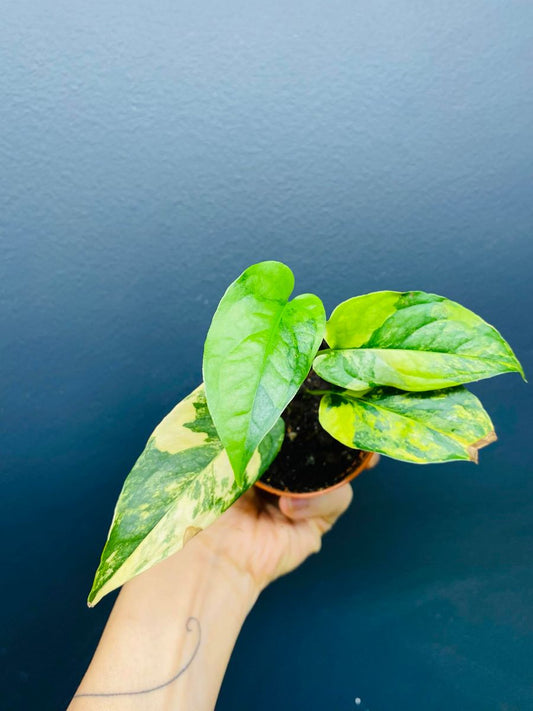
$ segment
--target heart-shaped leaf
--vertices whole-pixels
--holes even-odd
[[[360,397],[349,391],[332,392],[323,396],[319,407],[319,420],[324,429],[346,446],[364,450],[378,452],[396,459],[417,463],[431,463],[459,460],[477,461],[477,450],[496,439],[492,423],[477,397],[463,387],[458,387],[430,392],[408,393],[389,388],[377,388]]]
[[[289,301],[294,285],[294,278],[290,269],[282,263],[268,261],[251,266],[227,289],[214,315],[205,343],[203,369],[208,406],[219,436],[228,454],[237,482],[241,482],[244,470],[254,450],[294,396],[309,372],[314,357],[323,338],[325,326],[325,315],[323,305],[317,296],[310,294],[301,295]]]
[[[422,292],[388,292],[374,293],[354,298],[340,304],[334,311],[326,326],[326,338],[331,349],[319,353],[313,364],[314,370],[324,379],[341,387],[356,390],[382,385],[391,386],[410,391],[424,391],[461,384],[513,371],[523,374],[522,368],[510,347],[497,330],[471,311],[443,297]]]
[[[208,526],[259,478],[276,456],[284,438],[284,422],[279,418],[251,458],[240,485],[236,484],[228,458],[218,437],[207,407],[203,385],[195,390],[175,407],[156,428],[125,482],[117,503],[108,537],[88,600],[90,606],[94,605],[106,594],[178,550],[194,535]]]

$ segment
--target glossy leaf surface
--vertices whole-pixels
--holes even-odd
[[[255,452],[245,471],[241,485],[237,485],[227,456],[218,437],[207,407],[203,385],[200,386],[174,408],[156,428],[125,482],[117,503],[108,537],[89,597],[89,605],[94,605],[105,595],[125,582],[178,550],[194,535],[208,526],[260,477],[275,457],[283,440],[284,432],[283,420],[279,419]]]
[[[332,349],[320,352],[313,364],[315,371],[324,379],[341,387],[358,390],[379,385],[391,386],[410,391],[423,391],[453,386],[513,371],[523,374],[522,368],[508,344],[496,330],[477,315],[458,304],[443,297],[423,292],[377,292],[347,300],[335,309],[326,327],[326,339]]]
[[[226,291],[213,318],[205,343],[203,369],[208,406],[220,438],[228,454],[237,482],[241,482],[244,469],[253,452],[295,394],[308,373],[324,335],[326,314],[319,298],[310,294],[301,295],[289,301],[294,285],[294,279],[290,268],[278,262],[262,262],[247,269]]]
[[[333,392],[322,396],[319,412],[320,423],[331,435],[347,446],[369,451],[375,451],[396,459],[417,463],[426,463],[465,460],[477,461],[477,449],[496,439],[492,423],[477,397],[462,386],[443,390],[419,393],[408,393],[389,388],[377,388],[360,397],[348,391]]]

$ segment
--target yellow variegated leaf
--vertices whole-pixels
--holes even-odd
[[[409,391],[427,391],[466,383],[513,371],[523,374],[522,368],[510,347],[497,330],[471,311],[458,304],[443,297],[418,291],[404,293],[388,291],[374,293],[350,299],[337,306],[327,324],[325,337],[332,349],[319,352],[312,367],[325,380],[343,388],[357,390],[379,386],[390,386]]]
[[[108,537],[88,600],[90,606],[94,605],[105,595],[158,562],[177,551],[194,535],[208,526],[260,477],[275,457],[283,440],[284,430],[283,422],[280,418],[255,451],[245,471],[242,483],[237,485],[226,453],[218,437],[207,407],[203,385],[201,385],[175,407],[156,428],[125,482],[117,503]]]
[[[496,439],[492,423],[477,397],[462,386],[442,390],[418,393],[401,392],[392,388],[377,388],[361,396],[349,391],[330,392],[322,397],[319,412],[320,423],[332,436],[347,446],[369,451],[375,451],[396,459],[417,463],[433,463],[457,460],[477,461],[477,450]]]

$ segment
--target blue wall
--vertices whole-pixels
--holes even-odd
[[[1,416],[3,584],[1,598],[3,709],[62,709],[90,659],[112,601],[88,611],[85,600],[121,484],[156,422],[199,381],[203,337],[223,288],[248,264],[266,258],[285,260],[295,271],[298,290],[319,292],[328,308],[352,295],[382,288],[431,290],[461,301],[498,326],[532,374],[533,154],[533,5],[527,1],[340,0],[272,3],[198,0],[139,2],[5,0],[0,27],[0,52]],[[217,709],[352,709],[357,696],[369,711],[522,710],[533,706],[529,661],[533,658],[532,573],[531,393],[516,375],[475,385],[493,417],[501,440],[482,453],[480,465],[409,466],[389,461],[357,480],[354,506],[314,558],[265,593],[246,624],[224,684]]]

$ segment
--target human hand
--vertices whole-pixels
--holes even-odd
[[[271,581],[295,568],[312,553],[320,549],[322,536],[348,507],[352,498],[351,486],[347,484],[327,493],[307,499],[273,498],[253,488],[236,501],[216,522],[193,537],[183,549],[129,580],[121,590],[95,655],[69,709],[106,709],[124,707],[139,709],[193,708],[199,711],[210,711],[214,708],[219,688],[232,650],[243,622],[262,589]],[[374,466],[379,458],[375,455],[369,466]]]
[[[195,545],[208,548],[224,561],[241,572],[249,575],[258,592],[275,579],[295,569],[311,554],[320,551],[322,535],[330,530],[336,521],[349,506],[353,495],[351,486],[348,484],[316,497],[297,499],[283,496],[278,499],[252,488],[237,500],[216,522],[196,536],[194,540]],[[373,467],[379,462],[379,455],[375,454],[367,466]]]

